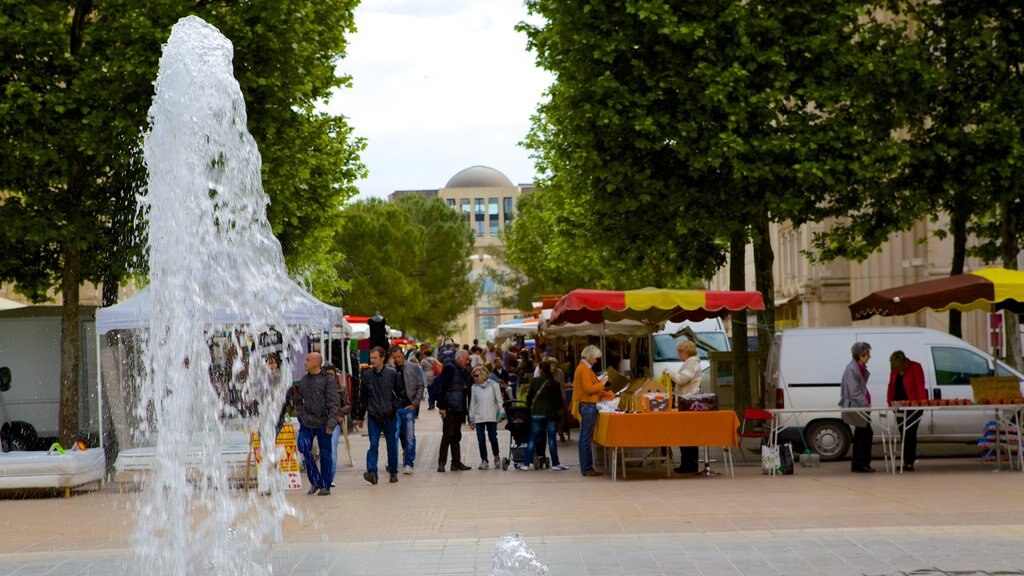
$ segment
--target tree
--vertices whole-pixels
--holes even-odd
[[[846,110],[842,86],[874,60],[858,39],[862,3],[840,0],[809,5],[754,0],[697,2],[642,0],[623,3],[529,0],[528,9],[546,20],[542,26],[521,25],[541,64],[558,78],[537,113],[527,145],[534,150],[539,171],[547,176],[540,183],[581,199],[581,227],[604,232],[589,239],[595,251],[617,255],[626,267],[641,267],[653,244],[669,247],[660,257],[668,269],[697,278],[708,278],[732,252],[731,288],[744,288],[742,249],[749,237],[758,243],[758,287],[770,296],[774,289],[770,277],[773,257],[765,235],[770,221],[793,220],[798,223],[816,217],[825,193],[840,182],[853,188],[877,175],[876,161],[892,153],[892,147],[876,145],[875,126],[860,127]],[[746,334],[735,334],[737,360],[745,361]],[[742,410],[749,387],[737,381],[737,404]],[[738,368],[737,379],[745,379],[747,372]]]
[[[453,331],[454,321],[475,302],[478,286],[470,277],[474,238],[463,218],[438,198],[428,199],[418,196],[406,196],[393,203],[372,199],[352,203],[343,213],[340,228],[334,239],[333,252],[341,258],[335,265],[339,276],[349,283],[338,291],[335,298],[348,310],[370,315],[377,311],[386,316],[390,324],[425,338]]]
[[[830,202],[847,221],[816,237],[815,245],[822,260],[844,257],[861,262],[896,231],[909,229],[918,218],[949,215],[950,231],[940,230],[938,236],[951,235],[954,251],[949,274],[963,274],[970,233],[994,240],[972,252],[987,261],[1002,259],[1004,266],[1016,261],[1021,230],[1003,237],[1001,216],[1013,217],[1013,208],[1002,199],[1020,198],[1022,69],[1024,55],[1020,39],[1024,21],[1019,5],[1006,3],[943,2],[886,2],[884,12],[862,28],[867,33],[888,39],[888,50],[875,63],[886,82],[854,83],[850,91],[861,114],[880,109],[891,110],[891,140],[903,149],[902,159],[881,186],[865,190],[837,190]],[[950,333],[960,336],[959,312],[950,311]],[[1015,255],[1007,260],[998,244],[1008,242],[1006,253]]]
[[[144,3],[114,0],[100,4],[89,0],[41,3],[9,0],[0,9],[0,84],[6,93],[0,104],[0,222],[0,281],[14,281],[17,290],[36,302],[47,300],[47,291],[55,287],[63,293],[60,438],[66,443],[78,435],[78,288],[82,281],[103,282],[105,296],[116,295],[116,284],[136,270],[143,250],[134,195],[145,175],[136,154],[153,90],[161,48],[175,20],[192,13],[202,16],[235,41],[237,75],[247,100],[251,130],[263,149],[265,187],[272,200],[270,217],[288,258],[302,266],[319,258],[312,240],[322,236],[343,202],[354,193],[352,182],[363,169],[356,158],[363,142],[353,138],[344,121],[314,111],[315,104],[349,82],[333,68],[345,50],[345,34],[352,29],[354,0],[304,1],[283,7],[259,3],[195,2],[160,0]]]

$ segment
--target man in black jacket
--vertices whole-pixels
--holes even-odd
[[[297,411],[300,427],[297,444],[300,452],[303,456],[311,486],[307,494],[329,495],[334,472],[332,456],[332,432],[338,421],[339,403],[337,380],[326,375],[321,369],[322,358],[320,352],[311,352],[306,356],[304,365],[308,373],[300,380]],[[312,458],[312,444],[314,436],[317,440],[320,454],[320,467]]]
[[[444,472],[449,446],[451,449],[452,457],[450,469],[455,472],[472,469],[461,462],[461,425],[465,420],[468,404],[467,399],[471,383],[469,365],[469,350],[458,350],[454,357],[454,362],[445,365],[441,374],[434,380],[438,390],[437,407],[443,422],[443,430],[439,453],[438,472]]]
[[[393,483],[398,481],[398,448],[397,444],[398,408],[409,405],[404,384],[394,369],[385,365],[385,350],[378,346],[370,351],[370,367],[362,372],[362,387],[355,417],[359,428],[362,428],[365,417],[369,416],[368,432],[370,444],[367,454],[367,470],[363,476],[366,481],[375,485],[378,481],[378,467],[379,441],[382,430],[385,437],[388,462],[387,470]]]

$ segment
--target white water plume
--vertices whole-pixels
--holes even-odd
[[[156,442],[155,470],[139,499],[139,526],[134,539],[137,560],[147,573],[174,575],[195,574],[270,574],[270,548],[281,539],[281,521],[290,511],[281,489],[281,476],[275,472],[279,454],[273,450],[277,419],[291,375],[272,378],[257,343],[270,326],[283,334],[286,353],[298,346],[298,337],[284,311],[308,305],[310,298],[288,278],[279,242],[273,235],[265,212],[268,202],[260,181],[261,157],[248,130],[244,99],[232,71],[233,46],[216,28],[191,15],[177,22],[163,51],[143,152],[150,179],[142,202],[148,217],[149,259],[153,303],[139,413],[144,435]],[[264,448],[259,490],[244,492],[234,485],[222,457],[225,441],[235,427],[241,435],[257,429]],[[229,343],[227,382],[213,382],[212,339],[217,334]],[[240,401],[258,406],[259,416],[244,419],[237,409]],[[307,317],[315,317],[319,311],[311,309]],[[227,395],[237,389],[242,397]]]

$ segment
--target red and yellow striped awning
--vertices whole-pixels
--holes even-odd
[[[765,308],[762,295],[755,291],[713,291],[646,288],[637,290],[617,291],[579,289],[566,294],[555,304],[550,323],[555,325],[569,323],[616,321],[625,319],[640,321],[652,326],[670,320],[677,322],[685,320],[695,321],[722,316],[729,312],[746,309],[761,310]]]
[[[941,312],[953,309],[964,311],[1005,309],[1024,314],[1024,272],[1000,268],[988,268],[968,273],[877,291],[849,306],[853,320],[863,320],[875,315],[887,316],[912,314],[924,309],[930,309]]]

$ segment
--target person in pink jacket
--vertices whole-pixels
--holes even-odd
[[[887,400],[890,407],[895,402],[919,401],[927,399],[924,374],[921,364],[908,359],[903,351],[897,350],[892,353],[890,357],[891,370],[887,394]],[[903,417],[908,419],[903,440],[903,471],[913,471],[916,459],[917,439],[917,432],[921,417],[921,411],[906,411]]]

